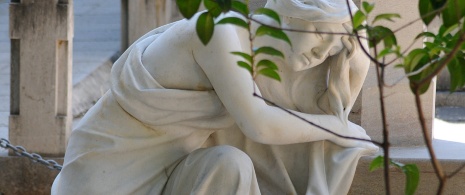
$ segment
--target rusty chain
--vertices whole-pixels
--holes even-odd
[[[11,149],[15,154],[19,156],[26,157],[35,163],[39,163],[45,166],[50,169],[54,170],[54,169],[58,170],[62,170],[62,165],[58,164],[56,161],[43,159],[41,155],[34,153],[28,153],[26,149],[25,148],[21,146],[17,146],[10,144],[10,143],[7,139],[1,138],[0,139],[0,147],[6,149]]]

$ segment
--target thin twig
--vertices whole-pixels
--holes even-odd
[[[354,32],[355,36],[357,39],[357,41],[360,46],[360,47],[365,54],[370,60],[371,61],[375,63],[379,63],[377,59],[373,58],[367,49],[363,47],[363,45],[360,39],[361,37],[358,33],[358,32],[356,29]],[[350,18],[352,23],[353,23],[353,17],[352,12],[350,6],[349,0],[346,0],[346,1],[348,8]]]
[[[404,25],[393,31],[395,33],[411,25],[419,20],[423,20],[422,19],[430,16],[433,15],[437,14],[439,12],[443,11],[445,9],[446,5],[445,3],[441,8],[428,13]]]
[[[398,31],[402,30],[407,27],[408,27],[414,23],[422,19],[421,17],[419,18],[418,18],[404,25],[393,31],[393,33],[397,33]]]
[[[414,41],[412,41],[408,47],[401,53],[401,56],[403,56],[412,48],[416,41],[415,39]],[[399,56],[395,58],[389,62],[385,64],[387,66],[400,59],[401,57]]]
[[[252,33],[252,25],[251,20],[248,16],[247,18],[248,32],[249,40],[249,44],[251,55],[251,68],[252,80],[255,80],[256,76],[255,69],[255,53],[253,49],[253,44],[255,36]],[[257,92],[256,91],[256,86],[253,82],[253,93]],[[250,10],[249,3],[249,2],[250,1],[246,0],[247,9]]]
[[[341,138],[355,140],[366,142],[369,142],[379,146],[382,147],[383,144],[379,142],[361,138],[346,136],[338,134],[333,131],[323,127],[308,120],[288,110],[265,98],[261,96],[256,93],[253,93],[253,96],[261,99],[275,107],[276,107],[286,112],[291,115],[300,119],[308,123],[309,124],[321,129],[331,134]]]
[[[386,84],[385,82],[384,86],[386,87],[390,87],[389,88],[394,86],[404,79],[405,78],[416,75],[420,73],[424,70],[432,65],[439,60],[435,59],[433,60],[419,69],[413,72],[408,73],[404,75],[391,84]]]
[[[453,172],[449,175],[447,175],[447,179],[448,177],[449,179],[453,177],[458,173],[465,168],[465,163],[463,164]]]
[[[443,11],[441,10],[445,9],[445,5],[439,9],[435,10],[424,15],[419,18],[416,19],[406,24],[405,24],[397,29],[391,32],[395,33],[394,34],[401,30],[402,30],[407,27],[411,25],[419,20],[423,19],[424,18],[428,17],[437,13],[438,12]],[[387,36],[389,35],[386,35],[380,38],[380,40],[382,40]]]
[[[320,34],[338,35],[349,36],[356,36],[356,35],[351,33],[345,32],[332,32],[314,31],[302,30],[298,29],[294,29],[278,27],[264,23],[263,22],[252,17],[249,17],[249,19],[263,26],[266,26],[274,29],[286,31],[291,32],[307,33]],[[360,37],[366,39],[366,37],[362,37],[362,36]]]
[[[435,152],[433,148],[432,141],[429,134],[428,129],[426,126],[426,121],[423,114],[423,110],[421,101],[420,96],[419,87],[415,87],[414,89],[415,93],[415,100],[418,114],[421,127],[425,144],[426,144],[431,159],[430,159],[432,164],[435,171],[435,173],[438,178],[440,183],[438,189],[437,194],[442,194],[445,184],[447,178],[445,176],[441,166],[436,156]]]
[[[456,54],[460,49],[465,40],[465,34],[463,31],[460,37],[458,41],[457,40],[456,44],[449,54],[446,57],[444,61],[440,64],[438,68],[437,68],[431,73],[426,77],[418,82],[414,84],[419,86],[420,87],[424,85],[424,84],[428,82],[434,77],[441,72],[443,68],[453,59]]]
[[[390,145],[389,140],[389,132],[387,127],[387,123],[385,107],[384,96],[384,80],[385,66],[380,65],[379,63],[375,63],[375,67],[377,76],[378,83],[379,99],[381,107],[381,112],[383,128],[383,137],[384,165],[384,173],[385,177],[386,193],[388,195],[390,194],[390,174],[389,170],[390,158],[390,153],[389,149]],[[378,54],[377,53],[377,49],[378,48],[374,47],[375,59]],[[380,71],[379,69],[381,69],[381,73]]]
[[[383,68],[383,70],[385,66],[378,61],[376,55],[377,57],[376,44],[374,47],[375,53],[375,57],[371,56],[369,52],[364,48],[362,43],[360,39],[358,37],[358,33],[356,30],[355,32],[358,42],[361,47],[363,52],[368,56],[371,61],[375,63],[376,67],[378,82],[378,86],[380,95],[381,111],[383,127],[383,141],[382,145],[384,152],[384,171],[385,185],[386,195],[390,195],[390,183],[389,160],[389,149],[390,145],[389,140],[389,134],[387,126],[383,95],[383,78],[385,77],[380,78],[378,66]],[[352,12],[349,1],[350,0],[346,0],[346,2],[351,20],[353,24],[353,17]],[[372,41],[374,40],[370,40],[368,41]],[[384,75],[384,70],[383,73]]]

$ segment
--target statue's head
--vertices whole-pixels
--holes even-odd
[[[306,21],[313,22],[343,23],[350,21],[349,9],[346,0],[268,0],[265,7],[270,8],[276,11],[282,15],[294,18],[298,18]],[[355,13],[358,9],[352,1],[353,0],[349,0],[350,12]]]
[[[265,7],[270,8],[278,12],[283,19],[282,26],[284,28],[296,29],[310,31],[327,32],[346,33],[352,31],[350,15],[346,0],[268,0]],[[303,33],[286,31],[292,42],[293,48],[283,46],[286,57],[287,64],[295,71],[304,70],[318,65],[324,62],[330,56],[338,54],[345,46],[342,41],[343,36],[348,35],[342,35],[319,33]],[[358,9],[351,0],[349,0],[350,9],[354,14]]]

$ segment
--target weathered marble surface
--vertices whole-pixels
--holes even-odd
[[[153,30],[141,38],[127,50],[115,64],[112,70],[112,88],[84,117],[71,136],[62,171],[54,182],[52,194],[175,194],[187,192],[199,194],[261,194],[283,193],[300,194],[347,194],[359,157],[378,150],[374,145],[363,142],[338,138],[252,96],[255,84],[246,70],[238,68],[236,64],[239,58],[230,54],[231,51],[250,52],[247,31],[228,25],[218,26],[210,43],[205,47],[195,36],[195,17],[191,20],[184,20]],[[281,83],[261,79],[257,82],[259,93],[304,118],[316,124],[344,135],[369,139],[363,128],[348,121],[347,116],[360,90],[368,68],[368,61],[350,37],[319,34],[287,33],[293,43],[293,49],[275,39],[257,39],[256,45],[271,45],[280,47],[286,55],[286,61],[278,62],[283,79]],[[350,31],[348,11],[343,9],[345,0],[329,1],[318,1],[320,6],[332,3],[340,8],[320,13],[336,23],[323,20],[313,21],[306,17],[298,18],[282,9],[290,5],[304,9],[317,6],[310,1],[305,5],[298,1],[276,1],[291,3],[287,5],[270,3],[266,5],[282,12],[283,27],[330,32]],[[208,144],[218,145],[204,148]]]

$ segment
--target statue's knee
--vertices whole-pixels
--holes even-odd
[[[225,169],[229,171],[249,171],[253,170],[253,166],[252,162],[250,158],[247,154],[240,150],[234,147],[225,145],[223,146],[217,146],[210,148],[211,150],[209,155],[210,157],[209,161],[219,168],[221,169]]]

